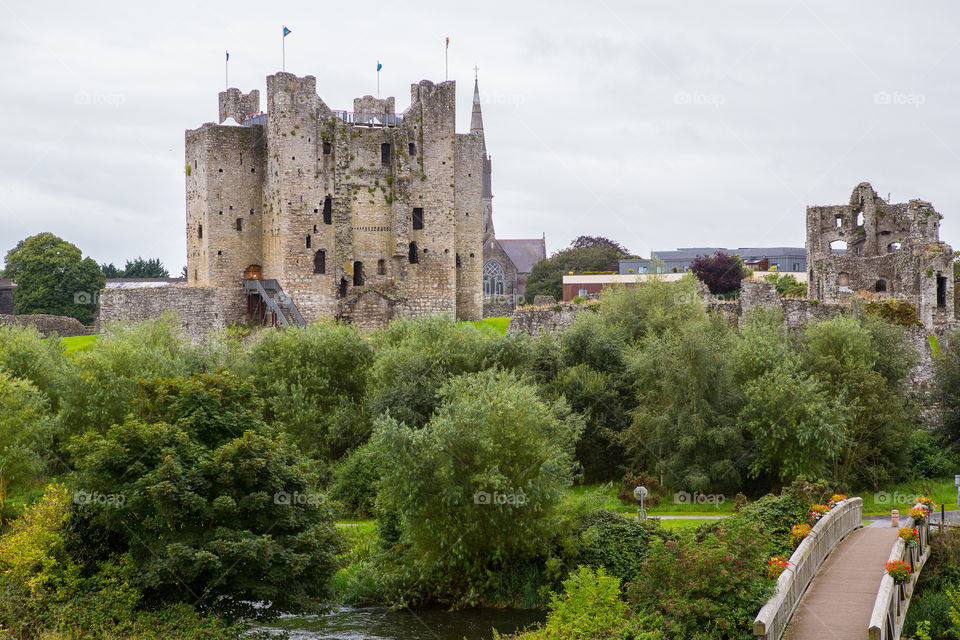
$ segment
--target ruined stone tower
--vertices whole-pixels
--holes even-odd
[[[481,283],[482,238],[489,178],[484,182],[486,154],[479,104],[475,104],[470,134],[455,132],[455,83],[422,81],[411,86],[411,105],[398,115],[392,98],[380,99],[369,96],[355,99],[352,112],[331,110],[317,94],[315,77],[280,73],[267,77],[266,115],[260,112],[259,93],[231,89],[219,95],[219,121],[186,132],[188,285],[223,289],[227,316],[242,308],[245,280],[275,281],[307,321],[332,316],[371,326],[382,326],[393,317],[448,312],[461,319],[480,319],[482,306]]]
[[[869,183],[861,183],[853,191],[848,205],[809,206],[806,215],[807,233],[808,297],[825,302],[835,302],[848,299],[861,290],[909,300],[917,309],[920,320],[930,332],[956,324],[952,248],[939,238],[940,215],[930,203],[915,199],[907,203],[891,204],[879,197]]]

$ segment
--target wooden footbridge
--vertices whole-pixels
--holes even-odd
[[[898,536],[898,528],[862,528],[862,502],[860,498],[851,498],[838,504],[820,520],[790,558],[790,565],[778,579],[776,594],[761,609],[754,623],[754,634],[763,640],[899,640],[903,622],[918,574],[929,556],[929,517],[915,524],[910,517],[901,519],[901,527],[917,527],[920,539],[916,546],[906,546]],[[895,584],[883,567],[889,560],[906,560],[914,567],[910,577],[903,585]]]

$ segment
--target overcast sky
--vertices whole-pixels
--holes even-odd
[[[474,64],[478,65],[488,150],[493,158],[494,219],[499,238],[546,236],[549,252],[565,247],[577,234],[605,235],[641,254],[684,246],[803,246],[805,205],[846,203],[855,184],[869,180],[883,197],[930,200],[944,216],[942,239],[960,246],[960,193],[956,187],[960,158],[960,5],[956,2],[683,1],[633,2],[389,2],[17,2],[0,0],[0,118],[0,256],[26,236],[48,230],[74,243],[99,262],[119,263],[134,256],[159,257],[175,276],[185,262],[184,130],[217,119],[217,94],[224,86],[224,50],[230,50],[230,86],[260,90],[265,105],[265,76],[280,70],[282,24],[293,30],[286,41],[287,71],[317,77],[318,93],[331,108],[351,110],[353,97],[376,92],[376,62],[382,61],[381,94],[396,96],[398,112],[409,104],[409,85],[423,79],[444,80],[444,38],[450,36],[449,77],[458,82],[458,130],[468,131]]]

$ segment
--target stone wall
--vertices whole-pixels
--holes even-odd
[[[567,303],[561,303],[551,306],[542,306],[520,307],[515,310],[508,327],[508,333],[536,336],[542,333],[550,333],[562,331],[572,326],[579,314],[590,309],[592,305]]]
[[[485,302],[483,306],[483,318],[496,317],[508,317],[513,315],[515,310],[514,304],[510,301],[504,300],[505,301],[493,302]]]
[[[120,289],[105,289],[100,295],[100,324],[102,333],[107,333],[115,323],[135,323],[158,318],[166,311],[175,312],[179,318],[183,329],[194,341],[201,341],[217,330],[232,324],[246,322],[246,307],[242,291],[229,288],[179,286]]]
[[[43,314],[14,315],[0,314],[0,324],[14,324],[22,326],[32,326],[43,335],[48,337],[55,333],[61,337],[88,335],[96,332],[95,328],[85,326],[73,317]]]

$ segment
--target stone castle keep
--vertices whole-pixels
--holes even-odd
[[[917,309],[919,318],[928,331],[953,327],[956,322],[952,247],[939,239],[940,215],[930,203],[915,199],[907,203],[891,204],[879,197],[869,183],[861,183],[854,189],[848,205],[810,206],[806,212],[808,273],[808,299],[826,302],[841,302],[850,299],[858,291],[865,290],[882,296],[908,299]]]
[[[280,316],[308,321],[333,316],[367,326],[382,326],[393,317],[448,312],[460,319],[481,319],[483,302],[481,282],[484,220],[491,218],[489,159],[486,154],[478,94],[475,86],[473,119],[470,133],[455,133],[455,83],[422,81],[411,86],[411,104],[402,114],[395,113],[394,97],[379,99],[368,96],[354,100],[353,112],[331,110],[317,94],[315,77],[280,73],[267,77],[267,114],[260,114],[260,92],[232,89],[219,93],[219,121],[186,132],[186,215],[188,286],[218,289],[224,314],[238,321],[244,314],[244,292],[248,297],[246,311],[264,316],[278,303]]]

